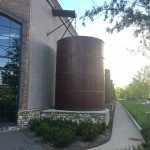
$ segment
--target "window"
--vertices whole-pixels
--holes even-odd
[[[20,53],[21,41],[21,24],[1,14],[0,15],[0,122],[12,122],[16,121],[17,104],[18,100],[18,95],[19,73]]]

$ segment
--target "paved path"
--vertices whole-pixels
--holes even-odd
[[[25,136],[21,133],[17,131],[10,131],[8,132],[1,132],[0,135],[0,150],[43,150],[43,149],[34,143],[33,143]]]
[[[133,146],[133,145],[136,146],[140,144],[142,142],[139,140],[143,140],[143,138],[141,134],[135,125],[129,117],[120,103],[121,102],[117,102],[116,105],[116,110],[115,110],[113,126],[112,132],[112,136],[110,140],[110,141],[105,144],[95,148],[89,149],[92,150],[127,150]]]

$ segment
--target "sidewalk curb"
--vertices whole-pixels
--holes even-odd
[[[123,105],[122,103],[122,106],[129,116],[130,118],[133,122],[139,131],[143,130],[142,129],[140,126],[132,116],[128,111]]]

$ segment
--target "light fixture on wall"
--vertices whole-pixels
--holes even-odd
[[[70,10],[64,10],[56,9],[52,9],[53,16],[57,17],[55,16],[60,17],[67,17],[76,18],[77,16],[75,12],[76,11]]]
[[[55,28],[55,29],[48,33],[47,32],[47,36],[48,36],[58,29],[62,26],[65,25],[66,27],[66,29],[64,33],[61,38],[63,38],[65,34],[69,28],[75,17],[76,19],[77,15],[76,15],[75,11],[71,10],[66,10],[56,9],[52,9],[53,16],[56,17],[67,17],[66,20],[66,22],[65,22],[64,22],[59,26]],[[69,22],[68,26],[66,26],[66,23],[68,23]],[[71,19],[68,19],[69,18]]]

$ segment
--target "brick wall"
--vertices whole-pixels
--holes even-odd
[[[21,62],[20,67],[21,65],[20,76],[20,83],[19,102],[19,109],[26,109],[27,107],[28,94],[29,80],[29,69],[30,51],[30,2],[31,4],[30,0],[0,0],[0,13],[1,13],[9,17],[10,17],[19,22],[22,23],[22,38],[21,57]]]

